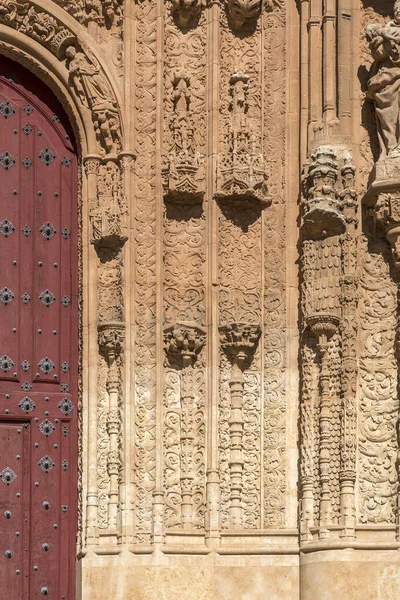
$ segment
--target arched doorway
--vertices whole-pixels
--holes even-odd
[[[62,108],[49,89],[22,67],[0,56],[0,408],[0,578],[9,598],[21,600],[47,597],[69,600],[75,597],[75,557],[77,522],[78,341],[78,245],[77,160],[70,126]]]

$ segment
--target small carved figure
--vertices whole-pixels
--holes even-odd
[[[110,86],[102,73],[98,64],[94,56],[89,59],[84,52],[78,50],[73,46],[69,46],[65,52],[71,83],[83,104],[91,110],[97,137],[99,141],[107,153],[117,153],[120,145],[120,125],[117,107]]]
[[[375,102],[378,126],[378,132],[382,156],[400,156],[400,130],[399,126],[400,114],[399,96],[400,92],[400,0],[396,0],[394,7],[394,20],[384,25],[374,24],[369,25],[366,30],[366,36],[369,41],[371,53],[375,61],[371,69],[368,85],[368,97]]]
[[[204,4],[204,0],[171,0],[171,8],[173,16],[178,26],[182,29],[186,29],[195,24],[198,20],[205,3]]]
[[[189,111],[191,94],[189,89],[190,83],[189,78],[180,76],[175,76],[174,83],[174,88],[172,96],[173,98],[174,108],[176,113],[186,113]]]

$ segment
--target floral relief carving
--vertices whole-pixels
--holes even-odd
[[[387,252],[380,239],[375,241],[364,238],[362,245],[362,256],[360,286],[360,324],[359,333],[360,355],[360,409],[358,430],[359,440],[359,457],[358,461],[359,483],[359,508],[361,521],[365,523],[394,523],[396,516],[396,501],[398,482],[396,465],[397,455],[397,428],[398,416],[397,379],[397,362],[395,352],[397,297],[396,283],[390,280]]]
[[[156,405],[156,297],[156,182],[155,175],[156,153],[156,130],[157,10],[154,2],[141,2],[137,4],[138,38],[136,64],[136,86],[135,91],[136,113],[137,159],[135,165],[135,188],[136,208],[134,230],[134,237],[136,246],[135,265],[136,270],[135,279],[136,292],[135,297],[135,317],[136,333],[135,370],[136,375],[135,388],[136,399],[135,416],[135,473],[136,495],[135,501],[136,519],[136,543],[150,543],[152,531],[153,497],[155,489],[156,441],[155,429]],[[162,514],[158,514],[158,518],[162,523]]]
[[[286,68],[286,47],[283,34],[286,30],[284,3],[273,0],[265,4],[267,12],[263,18],[264,26],[261,43],[264,61],[262,81],[270,83],[264,86],[263,136],[262,145],[269,150],[265,154],[265,169],[268,182],[268,192],[272,200],[271,206],[262,214],[264,234],[263,250],[264,254],[263,334],[264,367],[262,397],[263,459],[262,463],[263,479],[262,501],[264,517],[262,527],[273,529],[284,527],[286,520],[285,492],[287,488],[286,429],[286,380],[285,376],[286,362],[286,288],[287,267],[284,254],[287,244],[286,229],[280,225],[286,221],[286,210],[283,192],[285,179],[286,144],[285,121],[286,89],[284,83]]]

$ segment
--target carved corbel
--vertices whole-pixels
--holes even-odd
[[[230,108],[231,117],[229,129],[226,141],[226,152],[218,156],[217,184],[216,199],[230,202],[237,200],[248,200],[256,202],[262,209],[271,203],[271,198],[268,194],[267,179],[265,168],[264,158],[256,149],[256,136],[253,124],[249,121],[248,112],[248,102],[249,76],[239,71],[232,74],[230,80],[230,93],[231,97]]]
[[[193,324],[183,323],[176,323],[164,328],[164,349],[170,365],[181,370],[181,391],[180,395],[181,413],[180,440],[181,450],[180,454],[181,462],[181,473],[180,477],[182,497],[182,524],[184,528],[191,528],[193,519],[193,488],[194,466],[193,462],[194,456],[194,426],[195,398],[193,386],[193,367],[201,350],[205,343],[205,330]]]
[[[201,15],[201,13],[205,6],[205,0],[170,0],[172,14],[176,23],[180,29],[186,30],[196,25]]]
[[[231,489],[229,513],[230,517],[231,528],[239,528],[243,526],[242,520],[243,514],[242,502],[243,472],[244,463],[243,456],[243,412],[244,392],[243,371],[250,366],[261,335],[261,328],[257,325],[251,325],[239,323],[224,325],[219,328],[221,339],[221,346],[229,360],[231,364],[231,375],[229,384],[231,401],[231,411],[229,421],[230,445],[230,458],[229,462]]]
[[[233,30],[238,31],[242,30],[245,25],[252,24],[259,18],[261,11],[262,4],[261,0],[225,0],[225,4],[229,22]]]
[[[304,181],[304,212],[302,220],[302,226],[304,234],[311,239],[319,239],[344,233],[346,225],[345,218],[342,212],[342,205],[340,197],[339,172],[339,166],[336,152],[332,147],[321,146],[312,153],[312,162],[307,165]]]

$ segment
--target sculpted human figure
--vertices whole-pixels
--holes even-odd
[[[67,61],[67,67],[69,71],[71,83],[80,99],[83,104],[92,110],[92,115],[97,137],[108,153],[116,153],[118,149],[120,137],[120,128],[117,107],[116,103],[109,85],[102,73],[94,57],[91,62],[84,52],[77,50],[73,45],[66,49],[65,54]]]
[[[371,53],[375,61],[371,69],[368,85],[368,97],[375,101],[379,137],[382,156],[400,156],[400,0],[396,0],[394,7],[394,20],[384,25],[373,24],[368,26],[366,30],[366,36],[369,41]]]

